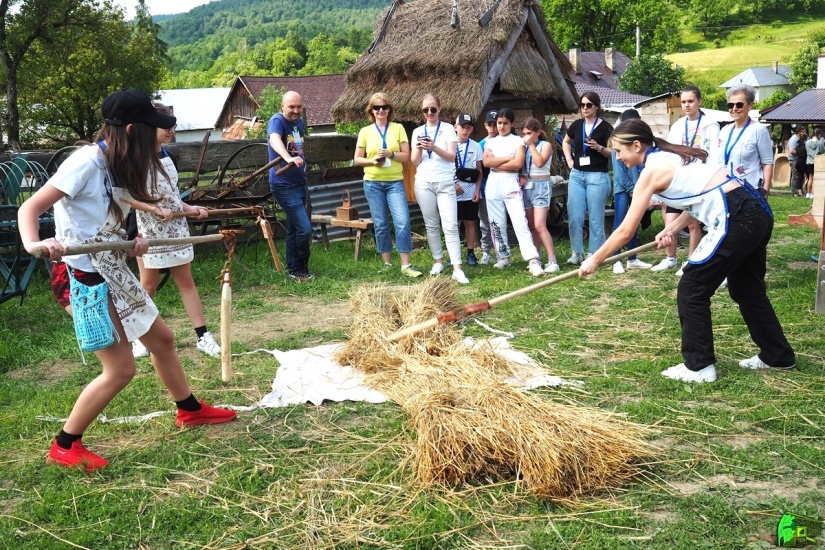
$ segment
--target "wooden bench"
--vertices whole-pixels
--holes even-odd
[[[325,215],[313,214],[311,217],[311,223],[320,225],[324,248],[328,250],[329,240],[327,232],[327,225],[349,228],[351,235],[354,228],[355,232],[355,249],[354,256],[355,262],[359,260],[362,238],[364,230],[370,230],[373,226],[373,222],[371,218],[364,218],[353,220],[343,220],[330,215]]]

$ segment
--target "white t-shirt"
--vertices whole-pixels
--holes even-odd
[[[763,176],[762,165],[774,165],[772,143],[768,129],[760,123],[752,121],[741,129],[736,129],[734,124],[727,125],[721,130],[718,142],[718,157],[732,175],[745,180],[754,188],[758,188]]]
[[[478,169],[478,163],[482,161],[482,156],[483,152],[481,146],[475,141],[470,139],[466,142],[457,144],[457,152],[456,163],[457,167],[472,168]],[[468,182],[460,181],[459,184],[465,192],[457,196],[457,201],[463,201],[472,200],[476,190],[477,184]]]
[[[694,121],[690,121],[686,116],[682,116],[670,129],[667,138],[668,143],[699,148],[709,153],[707,162],[721,162],[718,153],[718,149],[717,145],[719,138],[720,129],[718,124],[709,117],[702,115]]]
[[[56,238],[63,243],[69,245],[80,244],[97,235],[107,219],[112,192],[112,179],[107,168],[106,158],[97,144],[81,147],[60,165],[56,173],[48,180],[47,185],[51,185],[67,195],[54,205],[54,214],[56,229]],[[72,268],[87,272],[96,272],[88,254],[63,256],[64,262]]]
[[[495,171],[493,168],[488,177],[486,188],[486,193],[488,198],[503,198],[520,189],[518,182],[518,172]],[[495,157],[515,157],[517,149],[525,147],[523,139],[516,135],[510,134],[506,136],[500,135],[490,139],[485,142],[485,154],[489,149]]]
[[[435,152],[422,150],[422,160],[416,168],[416,179],[432,182],[454,181],[455,165],[453,161],[445,160]],[[438,127],[428,128],[425,124],[413,130],[410,142],[410,147],[416,147],[419,136],[425,135],[425,127],[427,136],[433,139],[433,144],[441,149],[448,150],[448,143],[457,143],[457,136],[452,125],[442,121]],[[437,136],[433,136],[437,128]]]
[[[540,167],[536,165],[529,148],[526,148],[525,170],[529,170],[528,177],[534,180],[541,180],[548,179],[550,175],[553,157],[552,153],[545,164]],[[543,140],[536,144],[537,149],[541,154],[545,149],[547,147],[552,147],[551,143]],[[529,165],[527,159],[529,158],[530,160]]]

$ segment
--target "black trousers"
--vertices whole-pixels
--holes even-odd
[[[760,200],[744,189],[739,188],[727,193],[729,217],[728,232],[711,258],[703,264],[687,264],[678,286],[677,301],[682,333],[682,354],[687,368],[696,371],[716,362],[713,338],[710,299],[727,276],[729,295],[737,304],[753,340],[759,348],[759,357],[767,364],[774,367],[789,367],[795,364],[795,356],[766,293],[765,277],[766,271],[766,248],[772,234],[773,219]]]

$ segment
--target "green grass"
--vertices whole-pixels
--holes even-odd
[[[780,373],[744,372],[735,363],[756,352],[734,304],[724,292],[713,298],[719,381],[697,386],[666,380],[658,372],[680,361],[674,275],[635,271],[616,277],[607,267],[591,278],[567,280],[482,314],[483,322],[517,334],[512,342],[561,377],[583,380],[585,386],[538,390],[542,398],[626,414],[634,422],[654,426],[654,441],[664,453],[641,477],[616,492],[591,495],[575,510],[532,499],[513,479],[443,490],[415,488],[403,460],[412,434],[398,406],[351,403],[299,406],[242,413],[233,424],[178,430],[173,425],[170,400],[145,359],[138,361],[138,376],[104,412],[109,418],[165,410],[171,413],[139,424],[94,423],[86,434],[85,443],[111,460],[110,467],[91,475],[44,465],[44,456],[60,424],[37,417],[66,417],[80,389],[99,371],[97,360],[87,354],[87,367],[80,362],[69,320],[52,300],[44,275],[36,275],[22,308],[15,300],[0,307],[0,548],[307,548],[401,548],[754,549],[766,547],[782,512],[825,516],[825,352],[824,319],[813,311],[817,267],[808,257],[819,248],[819,233],[811,228],[786,226],[787,214],[804,212],[810,202],[779,193],[772,196],[777,224],[769,251],[768,290],[798,358],[798,369]],[[360,263],[352,262],[352,243],[333,243],[328,252],[313,244],[312,267],[320,278],[300,285],[271,270],[264,245],[245,249],[234,269],[233,351],[297,348],[344,339],[348,293],[361,283],[410,284],[397,273],[382,273],[371,243],[365,246]],[[159,308],[175,332],[184,365],[197,395],[215,403],[251,405],[268,392],[278,364],[266,354],[245,355],[234,359],[235,375],[229,383],[220,382],[218,360],[195,354],[194,338],[173,285],[159,291]],[[534,282],[519,261],[512,269],[466,268],[472,284],[459,290],[463,302],[486,300]],[[220,292],[216,279],[224,260],[219,250],[200,250],[193,268],[212,328],[216,331]],[[420,268],[430,268],[428,251],[416,250],[412,257]],[[642,238],[649,241],[662,224],[658,215]],[[557,241],[558,256],[564,260],[570,252],[568,240]],[[464,331],[479,338],[488,335],[472,322]],[[644,259],[657,262],[662,253],[650,252]]]
[[[818,11],[800,15],[789,13],[782,14],[779,24],[752,25],[733,30],[719,39],[705,38],[697,31],[683,31],[680,51],[664,56],[670,61],[686,69],[686,80],[690,82],[705,81],[717,86],[749,67],[762,66],[770,66],[774,60],[782,64],[788,64],[789,60],[810,37],[812,33],[822,29],[822,22],[825,17],[825,7]]]

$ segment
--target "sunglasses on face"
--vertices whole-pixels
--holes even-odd
[[[580,103],[580,107],[584,109],[588,109],[593,107],[596,105],[592,103],[588,103],[582,102],[584,103]]]
[[[387,111],[391,108],[389,105],[373,105],[372,110],[375,111]]]
[[[734,108],[741,109],[745,106],[745,103],[740,101],[741,102],[737,102],[733,103],[731,102],[727,103],[727,108],[730,110]]]
[[[421,110],[425,114],[434,114],[438,112],[438,108],[436,107],[426,107]]]

